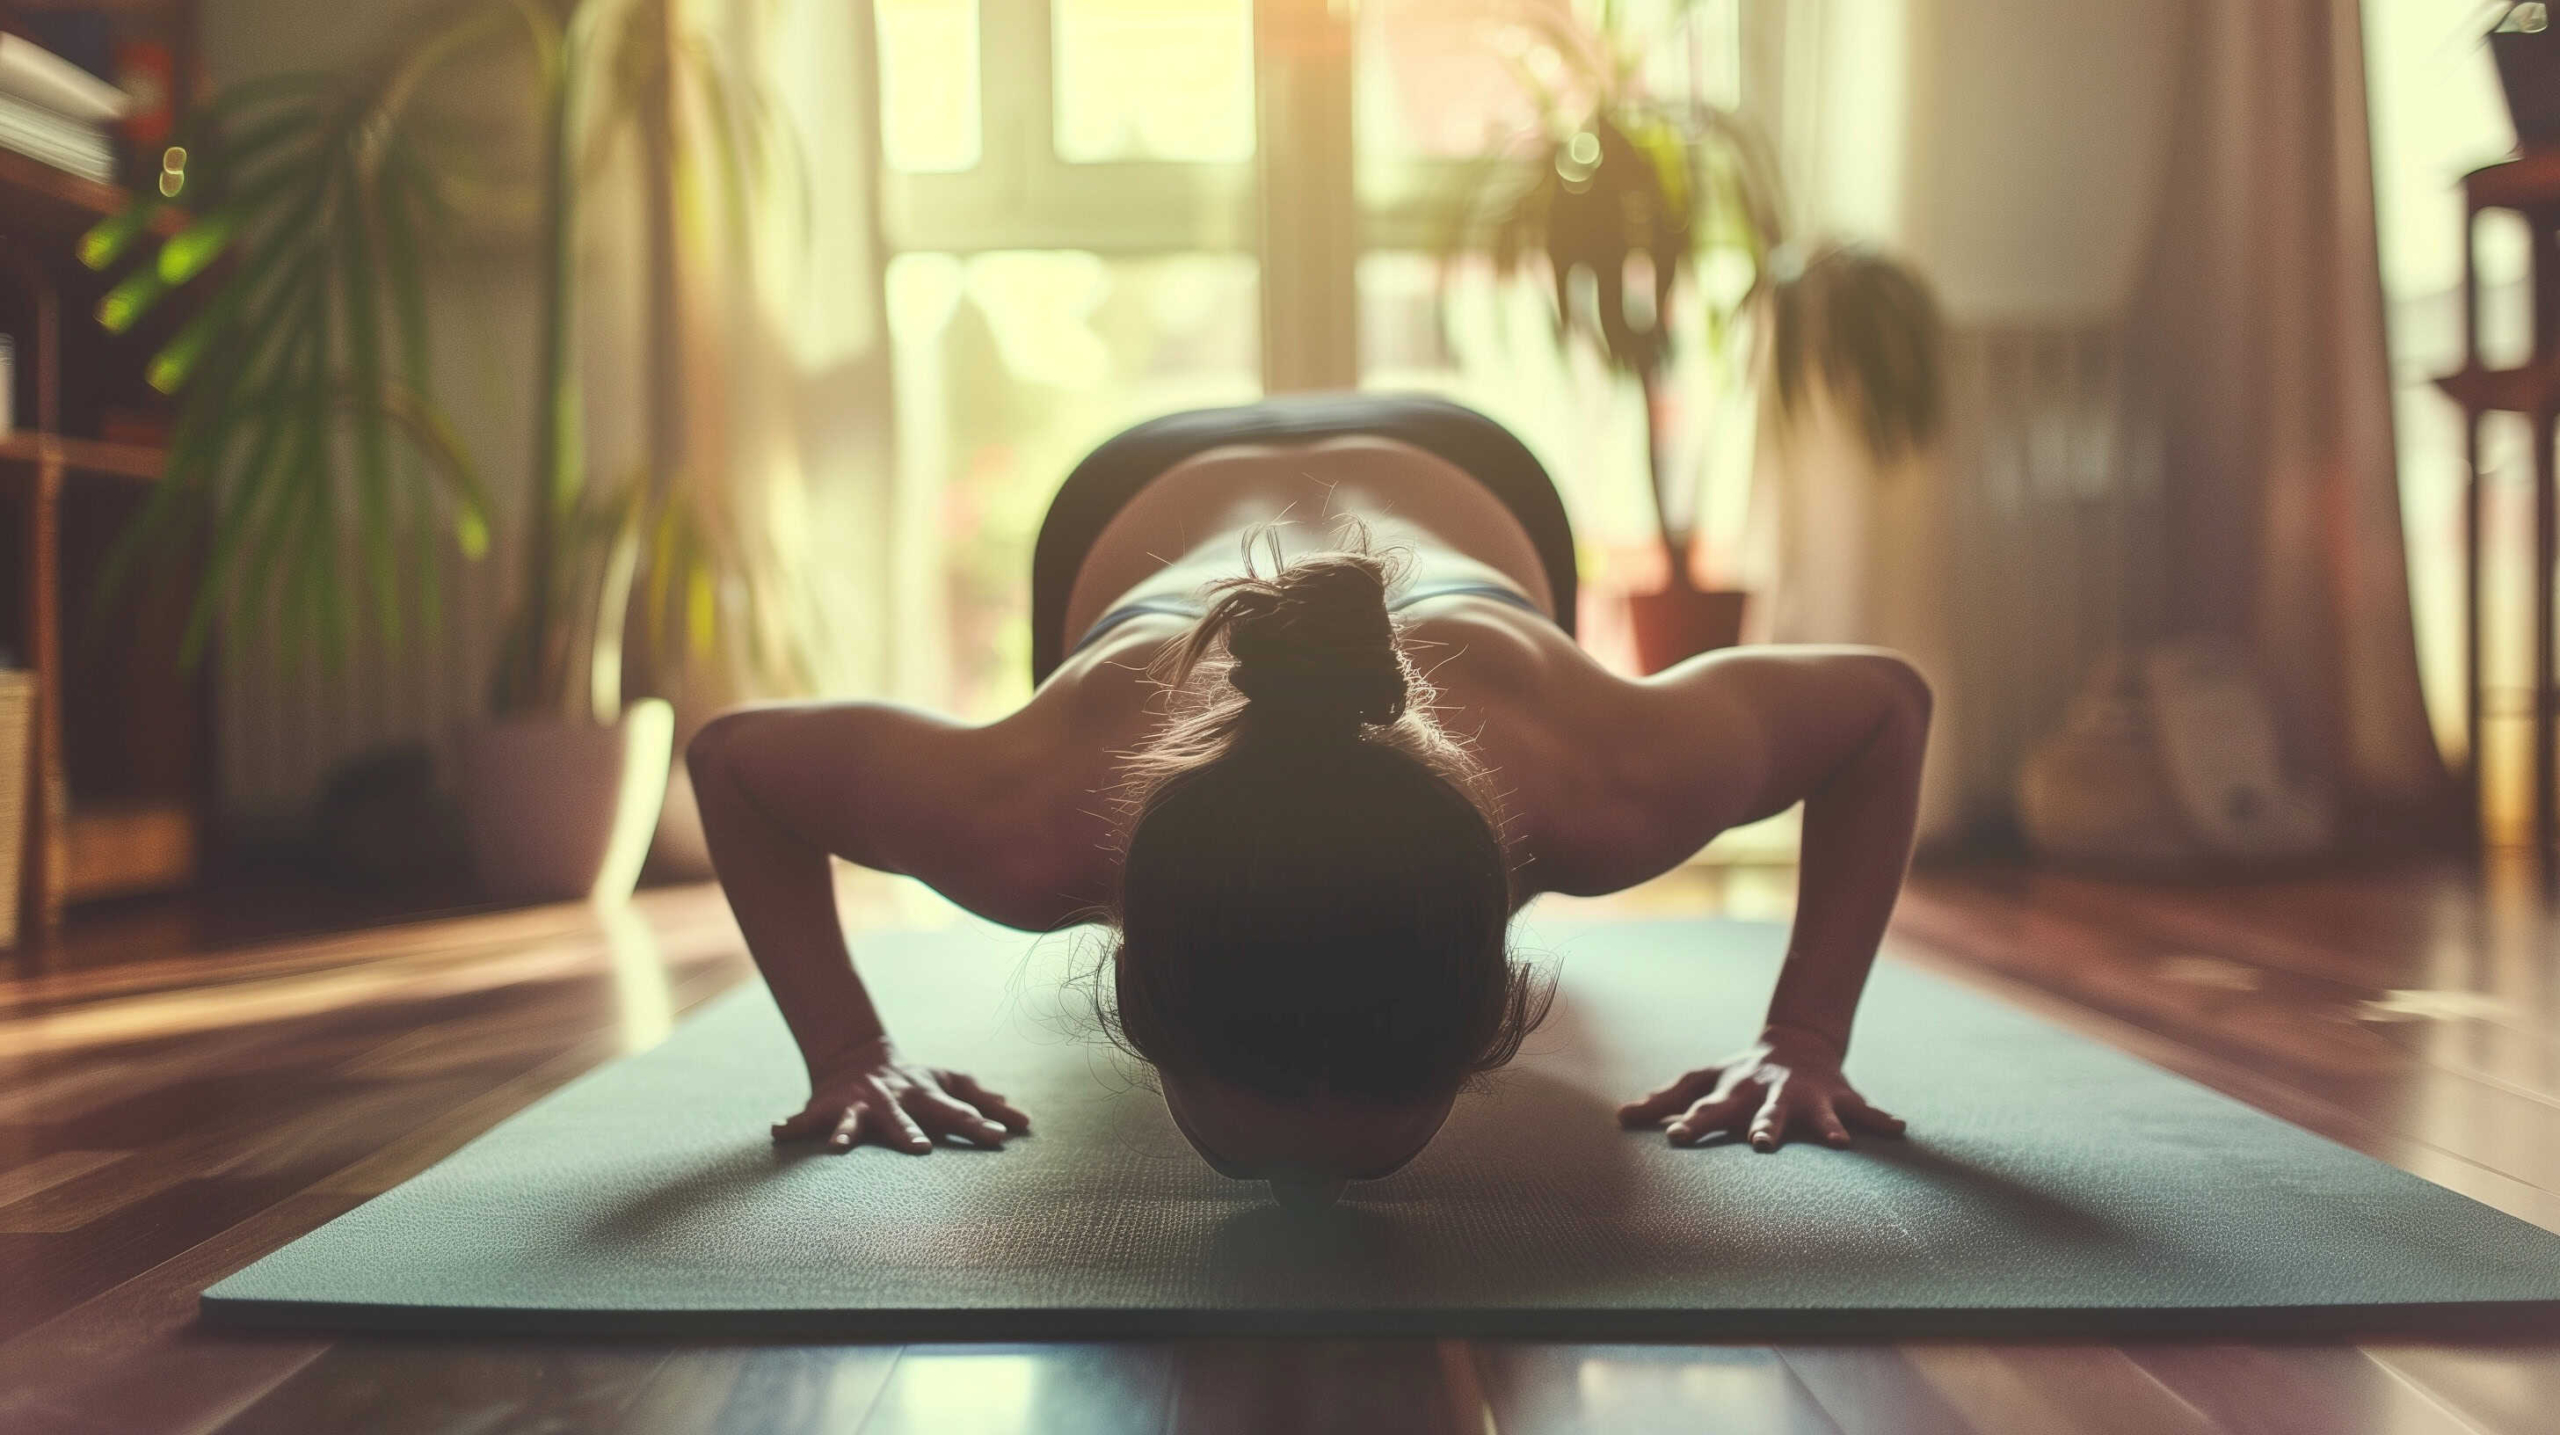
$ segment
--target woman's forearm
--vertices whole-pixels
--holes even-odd
[[[1906,873],[1913,839],[1930,708],[1927,689],[1912,675],[1887,680],[1875,723],[1865,739],[1805,800],[1797,912],[1789,951],[1769,1007],[1768,1024],[1814,1035],[1845,1055],[1856,1008]]]
[[[852,963],[837,913],[829,852],[777,822],[745,785],[719,742],[696,742],[688,760],[714,865],[751,953],[811,1070],[884,1035],[883,1025]]]

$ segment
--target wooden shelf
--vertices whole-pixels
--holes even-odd
[[[2500,411],[2531,415],[2560,407],[2560,366],[2526,366],[2506,369],[2468,368],[2434,379],[2437,388],[2471,412]]]
[[[0,459],[33,463],[43,461],[48,445],[57,452],[69,472],[125,478],[149,482],[158,480],[165,470],[166,450],[153,446],[41,435],[30,431],[16,431],[0,437]]]
[[[88,801],[70,812],[65,832],[66,848],[65,898],[72,902],[167,889],[188,884],[196,874],[196,816],[188,804],[177,800]]]
[[[2551,240],[2560,230],[2560,149],[2544,148],[2477,169],[2464,177],[2465,213],[2462,250],[2463,367],[2435,380],[2439,389],[2463,408],[2471,477],[2464,487],[2464,650],[2466,655],[2465,724],[2468,735],[2465,780],[2476,804],[2482,785],[2483,730],[2491,698],[2484,676],[2484,587],[2481,558],[2486,509],[2479,465],[2482,416],[2498,411],[2526,415],[2534,430],[2530,468],[2533,496],[2531,744],[2533,844],[2547,865],[2560,851],[2560,619],[2560,483],[2552,462],[2553,429],[2560,424],[2560,266],[2554,266]],[[2483,363],[2479,348],[2479,284],[2475,241],[2479,215],[2490,208],[2518,212],[2532,229],[2531,302],[2533,360],[2522,366],[2495,369]]]
[[[0,229],[21,227],[68,245],[100,220],[123,210],[131,200],[131,192],[117,185],[88,179],[8,149],[0,150]],[[164,207],[153,216],[150,229],[163,236],[176,233],[190,220],[187,212],[173,205]]]
[[[129,199],[128,191],[114,184],[93,180],[8,149],[0,148],[0,184],[22,195],[43,198],[61,206],[80,210],[97,219],[121,211]]]
[[[2466,198],[2473,209],[2487,207],[2535,211],[2560,206],[2560,150],[2545,149],[2526,152],[2511,159],[2490,164],[2467,174],[2462,182]]]
[[[120,276],[152,261],[157,237],[180,233],[195,217],[153,192],[83,177],[24,154],[0,150],[0,294],[32,403],[19,414],[29,429],[0,435],[0,507],[8,508],[15,552],[0,560],[8,639],[38,676],[24,792],[42,795],[26,804],[20,892],[21,970],[34,970],[66,903],[190,883],[210,794],[207,684],[178,675],[172,660],[185,615],[177,580],[151,600],[136,598],[132,623],[73,662],[62,635],[67,613],[168,467],[166,444],[145,431],[139,444],[60,436],[114,430],[118,411],[166,407],[142,382],[147,359],[201,297],[173,296],[131,333],[108,334],[90,314]],[[106,40],[165,51],[171,115],[192,113],[201,66],[199,0],[0,0],[0,9],[58,11],[107,20]],[[108,271],[91,270],[79,257],[82,236],[119,214],[141,219],[146,231]],[[121,138],[132,172],[146,177],[157,169],[158,149]]]

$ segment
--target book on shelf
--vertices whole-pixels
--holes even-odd
[[[0,33],[0,146],[79,176],[110,183],[116,174],[116,155],[108,128],[128,111],[129,102],[119,89],[20,37]]]
[[[125,119],[132,106],[122,90],[75,64],[18,35],[0,34],[0,93],[63,117],[101,127]]]
[[[116,170],[114,148],[103,128],[69,120],[6,95],[0,95],[0,146],[77,175],[102,182],[112,182]]]

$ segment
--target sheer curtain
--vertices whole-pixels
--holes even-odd
[[[709,48],[735,85],[728,122],[742,134],[755,108],[767,111],[765,161],[738,173],[745,211],[732,217],[720,161],[698,153],[718,141],[718,125],[700,113],[678,114],[697,152],[689,179],[678,170],[672,330],[649,333],[642,144],[629,132],[582,192],[579,360],[583,377],[585,451],[590,482],[617,483],[661,465],[728,553],[715,646],[655,671],[650,684],[677,704],[679,743],[718,710],[747,698],[898,693],[919,625],[909,607],[930,585],[901,581],[899,538],[908,521],[894,477],[887,333],[875,174],[878,127],[870,10],[818,0],[779,0],[767,5],[677,5],[683,41]],[[651,864],[659,876],[708,875],[688,780],[679,759]],[[674,342],[672,366],[651,370],[652,338]]]
[[[1797,0],[1787,7],[1783,149],[1810,227],[1846,231],[1912,257],[1937,285],[1949,320],[1950,433],[1936,456],[1905,474],[1873,474],[1819,424],[1763,451],[1776,639],[1886,643],[1910,649],[1937,682],[1943,706],[1923,837],[1943,842],[2007,824],[2018,761],[2055,726],[2089,667],[2110,648],[2193,632],[2225,636],[2257,655],[2295,757],[2365,808],[2429,804],[2444,788],[2417,685],[2390,435],[2357,14],[2352,0],[2051,7],[2023,0]]]
[[[2248,645],[2276,702],[2296,759],[2333,784],[2352,808],[2379,815],[2444,817],[2451,789],[2427,719],[2418,674],[2396,469],[2359,7],[2354,0],[2291,0],[2282,4],[2199,7],[2185,54],[2169,203],[2134,331],[2146,385],[2157,395],[2164,439],[2167,621],[2175,631],[2216,633]]]
[[[1905,651],[1930,675],[1940,700],[1920,827],[1924,844],[1946,845],[2006,823],[2018,758],[2056,722],[2093,656],[2142,632],[2153,604],[2154,465],[2126,411],[2123,334],[2159,195],[2179,10],[2173,6],[2049,6],[2025,0],[1790,0],[1778,46],[1778,136],[1800,230],[1846,236],[1902,255],[1930,277],[1947,323],[1948,430],[1937,451],[1897,472],[1877,473],[1820,409],[1789,431],[1765,424],[1757,490],[1766,637],[1777,641],[1875,643]]]

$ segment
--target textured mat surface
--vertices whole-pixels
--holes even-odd
[[[1680,1149],[1613,1125],[1615,1102],[1728,1050],[1754,1031],[1785,935],[1775,926],[1687,922],[1549,928],[1530,942],[1562,965],[1557,1015],[1489,1093],[1466,1096],[1440,1139],[1412,1165],[1320,1218],[1289,1214],[1197,1161],[1149,1092],[1130,1088],[1111,1055],[1054,1029],[1056,974],[1074,966],[1074,945],[973,926],[869,938],[860,958],[910,1055],[972,1070],[1032,1111],[1038,1134],[997,1153],[807,1155],[773,1149],[764,1132],[805,1094],[794,1051],[760,987],[726,996],[656,1049],[602,1068],[523,1112],[436,1167],[206,1291],[204,1313],[221,1322],[494,1332],[846,1333],[1004,1338],[1051,1334],[1432,1331],[1598,1337],[1811,1333],[2226,1332],[2548,1321],[2560,1299],[2560,1239],[1995,1002],[1887,961],[1867,996],[1850,1072],[1870,1097],[1910,1119],[1909,1140],[1758,1154],[1736,1144]]]

